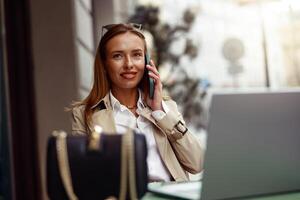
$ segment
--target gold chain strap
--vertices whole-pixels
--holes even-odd
[[[135,165],[134,136],[132,130],[129,129],[123,136],[122,138],[121,155],[121,173],[120,188],[119,199],[122,200],[126,199],[127,185],[127,178],[129,175],[129,186],[130,198],[131,200],[135,200],[137,199],[136,182]]]
[[[128,138],[128,134],[124,134],[121,139],[121,156],[120,181],[120,185],[119,200],[124,200],[126,199],[127,185],[127,159],[128,161],[127,155],[128,157],[127,150],[127,145],[126,145]]]
[[[129,179],[130,195],[132,200],[136,200],[137,199],[136,182],[135,164],[135,151],[134,136],[132,131],[131,131],[128,133],[127,134],[129,138],[128,140],[129,140],[127,144],[129,159],[128,158],[129,164],[129,172],[128,170]]]
[[[73,189],[71,177],[67,150],[67,146],[66,139],[67,135],[65,132],[61,131],[56,131],[53,133],[56,137],[56,146],[58,161],[59,170],[62,181],[68,197],[69,197],[70,200],[78,200],[78,198],[75,194]]]

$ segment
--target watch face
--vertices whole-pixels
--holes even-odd
[[[178,131],[184,134],[185,133],[187,132],[187,129],[181,121],[180,121],[175,125],[177,126],[175,126]]]

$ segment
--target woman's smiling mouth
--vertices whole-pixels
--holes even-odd
[[[135,77],[137,73],[138,72],[124,72],[120,74],[122,75],[121,76],[126,79],[131,79],[135,78]]]

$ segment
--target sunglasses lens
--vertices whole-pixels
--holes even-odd
[[[142,28],[142,24],[131,23],[132,26],[137,29],[141,30]]]

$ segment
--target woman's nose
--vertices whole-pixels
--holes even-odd
[[[133,68],[133,61],[130,56],[126,56],[125,65],[124,67],[129,69]]]

